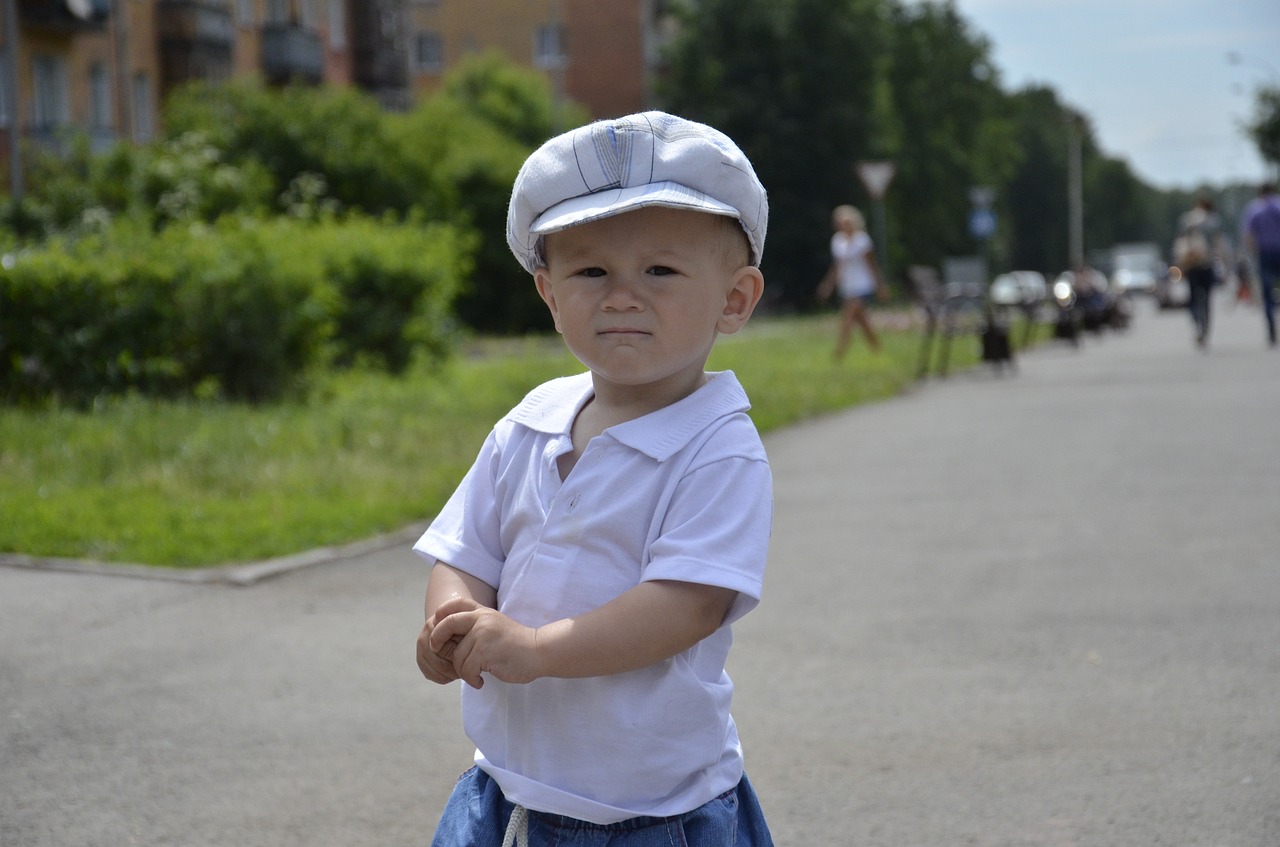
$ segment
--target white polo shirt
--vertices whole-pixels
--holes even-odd
[[[496,780],[510,802],[603,825],[641,815],[666,816],[689,812],[738,784],[743,772],[741,748],[729,709],[733,686],[723,668],[732,639],[730,624],[755,606],[760,597],[772,516],[772,482],[763,445],[749,416],[747,396],[732,372],[725,371],[679,403],[604,431],[591,441],[563,483],[557,469],[557,457],[571,450],[572,421],[592,394],[590,373],[554,380],[535,389],[493,429],[463,482],[413,549],[432,562],[440,560],[497,587],[498,609],[518,622],[535,627],[595,609],[644,580],[677,580],[729,588],[739,592],[723,625],[709,637],[669,660],[633,672],[583,679],[540,679],[522,686],[487,678],[479,691],[463,686],[464,729],[477,746],[476,763]]]

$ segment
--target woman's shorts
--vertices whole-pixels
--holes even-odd
[[[846,295],[841,292],[841,302],[844,304],[855,302],[865,305],[871,304],[875,298],[875,292],[869,292],[861,294],[852,294]]]
[[[773,842],[754,791],[744,773],[739,785],[700,807],[682,815],[667,817],[638,817],[607,825],[595,824],[564,816],[528,811],[528,844],[532,847],[587,847],[606,844],[610,847],[669,847],[676,845],[731,847],[772,847]],[[432,843],[432,847],[501,847],[506,828],[515,806],[505,799],[496,783],[479,768],[473,767],[461,776],[448,802]]]

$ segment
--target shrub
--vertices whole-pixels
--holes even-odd
[[[214,225],[171,226],[154,236],[138,225],[116,224],[106,234],[60,240],[8,255],[0,280],[0,398],[13,402],[53,400],[81,404],[100,395],[136,391],[152,395],[201,394],[255,402],[275,399],[301,386],[309,371],[334,361],[371,363],[402,370],[417,349],[439,357],[448,348],[450,302],[470,264],[472,240],[448,225],[395,224],[359,218],[315,222],[226,217]]]
[[[334,361],[337,365],[372,364],[397,375],[409,365],[416,352],[438,359],[446,355],[454,329],[452,305],[463,280],[471,273],[476,239],[474,232],[440,224],[426,224],[414,219],[404,226],[357,216],[341,224],[328,223],[311,230],[309,247],[320,260],[323,276],[335,289],[338,300]]]
[[[549,330],[552,325],[527,273],[513,257],[506,243],[506,214],[513,181],[529,150],[456,104],[445,100],[432,100],[409,116],[403,131],[418,137],[433,138],[442,145],[434,167],[458,192],[460,205],[465,209],[463,220],[475,230],[478,239],[474,270],[456,301],[457,318],[468,326],[484,333],[521,333],[533,330]]]
[[[377,215],[390,211],[403,215],[418,206],[435,219],[446,219],[454,213],[453,191],[412,148],[391,133],[391,118],[372,97],[352,88],[290,86],[283,89],[266,88],[259,81],[248,79],[221,83],[195,82],[177,88],[166,103],[166,131],[172,139],[194,132],[220,151],[228,163],[256,162],[270,174],[278,209],[283,210],[284,195],[300,174],[320,175],[331,198],[343,207]]]

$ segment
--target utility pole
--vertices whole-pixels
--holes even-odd
[[[5,55],[4,60],[4,93],[9,109],[9,135],[10,193],[12,201],[16,203],[23,199],[24,191],[21,152],[20,109],[17,77],[19,42],[17,18],[15,0],[4,0]]]
[[[1084,266],[1083,229],[1083,203],[1081,135],[1078,116],[1067,113],[1068,161],[1069,262],[1072,269],[1077,270]]]
[[[887,237],[884,196],[896,172],[896,165],[890,160],[862,160],[855,163],[855,170],[875,205],[874,219],[876,254],[887,286],[891,278],[890,265],[890,255]]]

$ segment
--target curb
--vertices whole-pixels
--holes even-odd
[[[92,560],[31,556],[13,553],[0,553],[0,567],[7,567],[106,576],[125,577],[207,585],[251,586],[263,581],[315,565],[348,560],[415,541],[429,524],[423,522],[392,532],[344,545],[325,547],[251,563],[236,563],[189,569],[128,563],[116,564]]]

